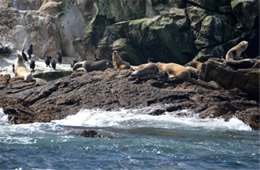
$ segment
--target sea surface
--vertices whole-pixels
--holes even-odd
[[[260,150],[259,131],[252,131],[251,128],[236,118],[232,118],[228,123],[221,119],[200,119],[193,111],[183,110],[174,112],[170,112],[160,116],[151,116],[146,114],[157,107],[147,107],[149,108],[138,109],[107,111],[97,109],[91,110],[82,110],[78,113],[63,120],[55,121],[48,123],[39,123],[16,125],[12,125],[8,124],[7,117],[0,108],[0,170],[17,169],[21,170],[34,169],[146,169],[256,169],[260,169]],[[94,129],[109,137],[105,138],[87,138],[75,135],[78,132],[85,129]],[[185,116],[179,117],[180,114]]]

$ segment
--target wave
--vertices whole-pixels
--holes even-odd
[[[80,111],[75,115],[69,116],[62,120],[54,121],[56,123],[61,125],[70,126],[98,127],[105,127],[126,128],[153,127],[153,128],[184,129],[196,128],[200,129],[219,130],[231,130],[248,131],[252,130],[251,128],[240,120],[234,117],[227,121],[221,118],[209,118],[205,119],[199,118],[198,114],[193,113],[193,112],[188,110],[184,110],[172,112],[166,112],[166,114],[158,116],[154,116],[147,114],[161,106],[156,107],[149,107],[141,109],[122,109],[114,111],[106,111],[99,109],[85,109]],[[178,116],[180,115],[186,115],[184,116]]]

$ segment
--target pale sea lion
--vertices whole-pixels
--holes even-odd
[[[23,61],[22,55],[21,57],[18,53],[17,55],[16,62],[15,61],[14,71],[16,76],[22,78],[26,81],[31,81],[33,77],[32,76],[31,72],[25,65]]]
[[[151,63],[146,63],[148,64],[143,64],[139,66],[131,66],[131,69],[134,70],[136,70],[130,75],[135,76],[142,76],[150,74],[154,74],[158,72],[159,71],[157,66],[155,65],[157,64]]]
[[[134,70],[136,70],[131,74],[134,76],[142,76],[144,75],[156,73],[157,71],[167,73],[169,78],[175,78],[179,80],[185,81],[189,79],[190,79],[190,73],[186,67],[185,69],[185,67],[175,63],[164,63],[159,62],[155,63],[149,63],[138,66],[134,66],[130,67]]]
[[[125,69],[130,69],[131,66],[130,63],[126,62],[127,61],[122,60],[118,52],[119,51],[113,51],[112,54],[112,61],[114,68]]]
[[[230,59],[236,60],[241,59],[241,54],[246,50],[248,46],[248,42],[246,41],[241,41],[241,42],[232,48],[228,51],[225,57],[226,60],[232,60]]]

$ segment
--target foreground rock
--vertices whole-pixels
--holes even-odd
[[[0,108],[4,108],[4,112],[9,115],[9,119],[11,123],[16,123],[47,122],[57,119],[61,119],[68,115],[75,114],[81,109],[85,108],[89,109],[94,108],[100,108],[106,110],[125,108],[140,108],[160,104],[169,104],[162,109],[154,113],[146,113],[156,115],[164,114],[165,111],[170,111],[188,109],[198,113],[202,118],[211,117],[222,117],[228,120],[232,117],[235,116],[251,126],[254,129],[259,129],[259,102],[255,100],[251,100],[249,95],[240,91],[238,88],[226,90],[213,81],[207,82],[200,80],[192,80],[187,82],[179,83],[175,81],[170,81],[165,77],[159,77],[156,75],[144,78],[136,79],[130,76],[131,71],[127,70],[119,71],[108,69],[105,71],[96,71],[88,73],[75,73],[69,76],[42,84],[35,82],[25,82],[21,80],[10,79],[7,75],[5,78],[0,79]]]

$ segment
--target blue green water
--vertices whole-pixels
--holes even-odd
[[[220,119],[200,119],[190,111],[179,111],[188,113],[186,117],[179,117],[177,112],[173,112],[166,115],[156,117],[145,114],[152,108],[146,108],[144,109],[123,110],[107,112],[100,110],[83,110],[76,115],[63,120],[45,124],[41,123],[22,125],[9,125],[0,108],[0,169],[111,169],[259,169],[260,165],[260,150],[259,132],[250,130],[248,126],[234,118],[229,122],[225,122]],[[74,135],[75,133],[83,129],[95,129],[104,134],[113,138],[86,138]]]

